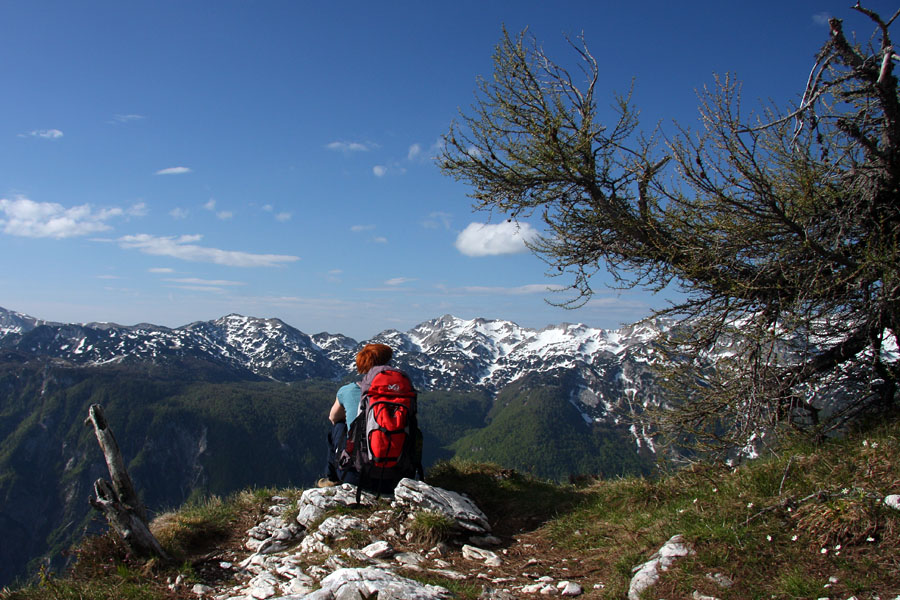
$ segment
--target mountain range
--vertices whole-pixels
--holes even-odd
[[[543,374],[576,376],[582,384],[573,390],[572,400],[587,420],[606,418],[620,408],[623,400],[632,403],[655,402],[656,397],[640,398],[634,393],[644,366],[655,360],[654,340],[672,325],[659,319],[608,331],[575,324],[552,325],[539,330],[524,328],[508,320],[461,319],[448,314],[420,324],[406,332],[387,330],[366,341],[389,344],[395,351],[393,363],[408,372],[419,390],[471,391],[483,390],[493,394],[523,377]],[[215,365],[231,373],[234,377],[289,382],[317,379],[339,380],[355,374],[354,357],[363,344],[341,334],[307,334],[277,319],[265,319],[232,314],[212,321],[196,322],[175,329],[147,324],[125,326],[109,323],[66,324],[50,322],[0,308],[0,349],[86,367],[148,363],[163,364],[193,360]]]
[[[656,461],[651,438],[629,423],[626,415],[665,402],[651,366],[663,358],[654,340],[672,324],[657,320],[609,331],[570,323],[532,330],[504,320],[462,319],[447,315],[422,323],[407,332],[387,330],[362,343],[338,333],[307,334],[281,321],[237,315],[170,328],[150,324],[56,323],[0,308],[0,540],[0,585],[36,570],[37,561],[58,568],[65,563],[64,550],[86,533],[101,527],[86,502],[95,480],[106,475],[102,456],[84,421],[90,403],[102,404],[145,505],[157,512],[192,499],[260,486],[309,485],[322,473],[326,416],[338,385],[356,378],[354,356],[365,342],[383,342],[395,349],[393,364],[408,372],[419,392],[419,422],[425,436],[425,467],[449,457],[485,461],[560,481],[582,473],[600,476],[651,472]]]

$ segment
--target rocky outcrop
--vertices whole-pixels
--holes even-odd
[[[304,490],[296,504],[286,497],[273,497],[264,519],[248,530],[245,548],[251,553],[238,562],[220,561],[217,566],[220,583],[216,585],[197,584],[190,588],[195,596],[216,600],[402,600],[441,600],[454,597],[447,588],[417,581],[426,577],[431,579],[483,581],[483,598],[505,599],[527,594],[582,595],[582,585],[573,581],[559,581],[547,575],[524,574],[522,580],[502,576],[494,570],[504,564],[504,554],[475,544],[496,545],[502,541],[491,535],[490,523],[479,507],[466,496],[406,478],[400,482],[393,496],[381,497],[363,493],[359,505],[355,503],[356,488],[349,485]],[[415,536],[411,525],[417,512],[425,510],[442,514],[454,523],[455,537],[425,550],[408,542]],[[169,586],[174,590],[187,585],[176,580]]]

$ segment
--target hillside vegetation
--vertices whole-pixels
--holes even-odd
[[[195,498],[227,495],[252,486],[277,488],[308,487],[323,474],[326,419],[338,383],[324,380],[306,380],[287,384],[269,381],[229,380],[226,372],[206,364],[205,369],[116,365],[88,368],[70,367],[51,360],[0,361],[0,540],[0,587],[32,572],[47,561],[56,572],[65,564],[61,552],[99,525],[87,501],[94,481],[107,473],[92,430],[82,424],[92,403],[102,404],[142,499],[151,511],[160,512]],[[566,388],[528,379],[531,384],[515,383],[494,398],[485,391],[423,391],[419,396],[419,423],[425,437],[424,462],[426,469],[438,461],[459,457],[494,463],[547,479],[566,480],[573,473],[613,475],[648,472],[654,458],[637,454],[625,427],[614,433],[609,426],[586,422],[569,400]]]
[[[644,597],[688,598],[696,592],[724,600],[750,598],[893,598],[900,593],[900,511],[885,505],[884,496],[900,492],[900,425],[896,420],[817,446],[798,441],[775,449],[770,455],[737,467],[693,465],[654,479],[635,476],[591,481],[578,485],[552,483],[489,464],[455,460],[437,464],[428,476],[431,484],[469,494],[485,512],[502,544],[503,564],[489,571],[511,588],[541,573],[578,582],[585,598],[624,598],[634,567],[648,559],[671,535],[683,534],[696,553],[677,562]],[[39,582],[19,589],[0,591],[1,600],[59,599],[155,599],[191,597],[189,584],[171,589],[167,584],[181,575],[185,583],[216,584],[215,571],[207,567],[226,556],[237,560],[249,554],[242,546],[246,530],[256,523],[273,494],[298,499],[300,490],[263,488],[194,501],[158,519],[155,526],[167,550],[178,558],[170,565],[140,561],[126,555],[116,540],[107,535],[86,539],[75,552],[77,560],[69,576],[60,579],[43,573]],[[443,585],[460,598],[479,598],[484,583],[473,570],[465,581],[444,580],[430,572],[400,569],[405,576]],[[465,562],[455,544],[445,558],[456,570],[486,568]],[[417,537],[404,548],[425,553],[441,535]],[[723,588],[723,577],[734,584]]]

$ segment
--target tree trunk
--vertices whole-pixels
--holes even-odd
[[[104,513],[111,527],[118,533],[130,550],[140,555],[158,556],[166,560],[170,559],[148,528],[146,511],[135,490],[127,471],[117,443],[99,404],[92,404],[89,409],[89,415],[85,422],[93,425],[96,437],[105,457],[112,483],[99,479],[94,483],[95,496],[89,499],[91,506]]]

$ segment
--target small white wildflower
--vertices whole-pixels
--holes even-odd
[[[715,493],[719,492],[718,491],[718,490],[715,486],[713,489],[712,487],[712,492]]]
[[[834,547],[834,550],[840,550],[842,546],[839,544]]]
[[[878,447],[878,443],[876,442],[872,442],[870,447],[874,449]]]
[[[749,502],[747,505],[748,510],[749,509],[753,507],[754,506],[753,502]]]
[[[696,497],[693,501],[693,504],[695,504],[699,501],[698,500]]]
[[[844,487],[841,491],[842,494],[848,494],[850,492],[849,488]]]
[[[772,536],[770,535],[766,535],[766,537],[767,541],[771,542],[772,540]]]
[[[867,440],[863,440],[862,444],[864,448],[865,447],[869,447],[867,446],[869,445]]]
[[[865,540],[868,542],[874,542],[875,540],[876,539],[870,536]]]
[[[822,554],[826,554],[828,553],[828,549],[823,547],[823,548],[820,549],[820,553]]]
[[[796,534],[791,537],[791,541],[797,541],[798,539],[798,534],[797,536]]]

